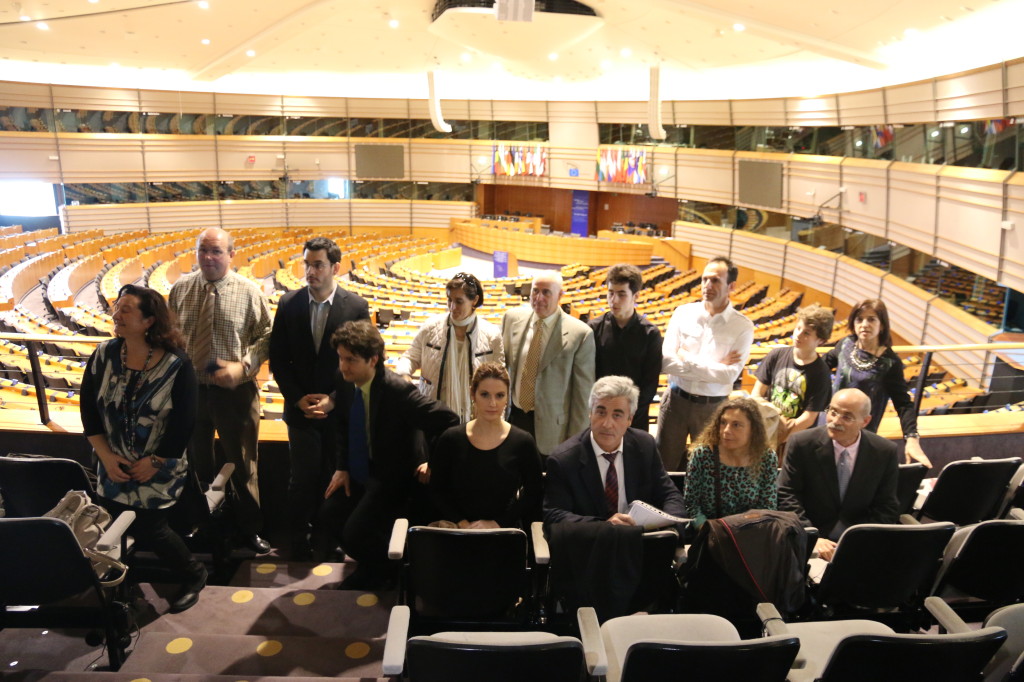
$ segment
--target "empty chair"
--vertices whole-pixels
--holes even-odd
[[[825,568],[816,592],[816,597],[826,616],[837,615],[853,609],[888,610],[884,613],[873,613],[872,617],[911,624],[938,571],[944,549],[955,531],[953,523],[941,522],[919,525],[862,524],[850,527],[841,535],[832,560]]]
[[[1009,513],[1012,508],[1021,508],[1024,504],[1024,463],[1017,470],[1011,478],[996,518],[1009,518]]]
[[[758,613],[768,634],[774,636],[796,636],[801,641],[795,667],[789,671],[789,682],[905,682],[909,680],[926,680],[930,682],[959,682],[976,679],[1006,639],[1006,631],[999,627],[987,627],[976,631],[935,635],[925,634],[897,634],[885,625],[872,620],[848,620],[786,624],[771,604],[760,604]]]
[[[407,639],[411,613],[407,606],[397,606],[392,609],[382,663],[383,675],[402,675],[411,682],[518,682],[522,680],[533,682],[579,682],[584,675],[584,647],[580,640],[572,637],[561,637],[545,632],[443,632],[430,636],[418,636]],[[597,630],[596,619],[591,610],[589,630]],[[597,674],[603,674],[604,668],[602,664],[596,668]]]
[[[983,674],[985,680],[993,682],[1018,682],[1024,678],[1024,604],[1015,604],[995,610],[983,619],[982,628],[1001,627],[1007,632],[1007,638],[985,668]],[[929,597],[926,601],[926,605],[940,626],[951,634],[971,632],[972,628],[939,597]]]
[[[910,514],[918,495],[918,491],[929,468],[920,463],[912,463],[899,465],[897,487],[898,514]]]
[[[1004,498],[1011,478],[1021,465],[1019,457],[991,460],[962,460],[949,463],[941,471],[932,491],[925,500],[921,508],[911,516],[900,517],[902,521],[912,523],[914,518],[921,521],[949,521],[959,526],[966,525],[992,518],[1000,511],[999,507]]]
[[[115,602],[113,590],[102,586],[90,560],[85,557],[78,541],[67,524],[60,520],[51,518],[0,518],[0,548],[23,548],[23,551],[5,552],[4,560],[0,562],[0,628],[31,627],[103,628],[110,668],[117,670],[124,661],[130,637],[126,606]],[[134,518],[134,513],[126,512],[116,519],[97,543],[96,549],[113,555],[119,554],[121,537]],[[37,607],[32,609],[14,608],[22,606]]]
[[[531,594],[527,560],[527,537],[522,530],[510,528],[480,530],[448,529],[415,526],[409,529],[407,520],[399,518],[396,522],[388,557],[403,561],[400,599],[412,610],[414,633],[434,631],[442,624],[448,627],[464,627],[476,624],[521,623],[526,619]]]
[[[798,639],[792,635],[743,640],[734,626],[722,617],[706,614],[672,614],[668,615],[636,615],[610,619],[600,627],[601,639],[607,660],[607,682],[643,682],[680,679],[683,671],[687,680],[741,680],[745,682],[781,682],[785,680],[800,647]]]
[[[1008,520],[989,520],[957,530],[944,551],[943,561],[932,593],[945,599],[961,597],[972,597],[990,602],[987,611],[997,605],[1013,603],[1024,599],[1024,521]]]
[[[3,498],[7,517],[40,517],[54,507],[69,490],[81,490],[92,494],[93,486],[84,468],[75,460],[35,456],[8,455],[0,458],[0,494]]]

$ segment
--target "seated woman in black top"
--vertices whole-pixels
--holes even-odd
[[[478,367],[471,380],[470,391],[475,418],[464,424],[450,428],[439,437],[431,458],[430,495],[442,519],[464,528],[524,527],[534,520],[539,520],[542,494],[542,480],[540,456],[533,438],[526,432],[506,422],[503,417],[508,402],[510,382],[508,373],[501,364],[489,362]]]

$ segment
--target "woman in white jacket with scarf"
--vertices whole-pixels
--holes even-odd
[[[459,415],[463,423],[473,418],[471,411],[470,381],[475,369],[485,362],[505,364],[500,327],[477,317],[475,310],[483,303],[483,289],[478,279],[470,274],[458,273],[445,285],[449,312],[433,316],[422,325],[409,348],[398,361],[396,371],[411,381],[413,371],[420,369],[420,391],[428,397],[437,399]]]

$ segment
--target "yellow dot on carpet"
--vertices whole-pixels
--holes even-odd
[[[377,595],[370,593],[358,595],[356,601],[356,605],[364,607],[368,607],[376,605],[379,601],[379,599]]]
[[[171,640],[166,646],[165,651],[170,654],[179,654],[187,652],[192,647],[193,641],[189,638],[183,637]]]
[[[370,652],[370,646],[363,642],[354,642],[345,647],[345,655],[352,659],[360,659],[366,657]]]
[[[147,678],[136,678],[132,680],[130,681],[132,682],[150,682],[152,681]]]
[[[320,564],[312,569],[312,574],[318,576],[325,576],[329,575],[334,571],[333,567],[327,564]]]
[[[254,593],[249,590],[239,590],[234,593],[231,597],[232,601],[237,604],[242,604],[246,603],[250,601],[254,598]]]
[[[275,640],[268,640],[259,644],[256,649],[256,653],[261,656],[267,657],[277,655],[283,648],[282,642]]]
[[[315,594],[308,592],[298,594],[293,598],[293,602],[297,605],[301,606],[305,606],[311,604],[315,601]]]
[[[277,565],[273,563],[263,563],[256,566],[256,572],[260,574],[267,574],[272,573],[277,570]]]

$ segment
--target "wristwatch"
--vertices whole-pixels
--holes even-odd
[[[156,469],[160,469],[162,466],[162,462],[158,459],[156,455],[150,455],[150,461],[152,466]]]

